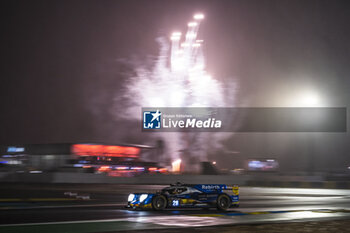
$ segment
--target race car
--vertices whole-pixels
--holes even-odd
[[[229,186],[222,184],[196,184],[196,185],[176,183],[167,187],[156,193],[133,193],[129,194],[128,199],[127,208],[138,209],[144,209],[163,210],[167,208],[185,208],[189,207],[206,208],[210,208],[215,207],[220,210],[226,210],[231,207],[239,207],[239,188],[237,185]]]

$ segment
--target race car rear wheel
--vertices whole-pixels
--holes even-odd
[[[231,203],[230,197],[228,195],[222,194],[218,196],[217,201],[217,209],[220,210],[226,210],[230,207]]]
[[[164,210],[166,208],[167,204],[167,199],[162,195],[159,195],[155,196],[152,200],[152,206],[154,210]]]

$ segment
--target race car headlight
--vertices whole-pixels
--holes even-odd
[[[142,194],[140,197],[140,202],[143,202],[148,196],[148,194]]]
[[[134,201],[133,200],[135,196],[134,194],[129,194],[128,198],[128,202]]]

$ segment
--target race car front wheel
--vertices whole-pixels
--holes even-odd
[[[230,197],[228,195],[222,194],[218,196],[217,201],[217,209],[220,210],[226,210],[230,207],[231,203]]]
[[[152,201],[152,206],[154,210],[164,210],[166,208],[167,204],[167,199],[162,195],[158,195],[154,197]]]

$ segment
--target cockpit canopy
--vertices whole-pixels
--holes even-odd
[[[161,193],[166,194],[174,195],[175,194],[184,194],[193,193],[197,192],[200,193],[200,191],[192,187],[180,186],[169,186],[171,187],[167,187],[161,190]]]

